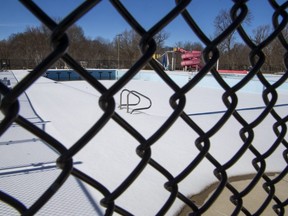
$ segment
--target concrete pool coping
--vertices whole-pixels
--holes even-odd
[[[233,194],[225,187],[221,194],[217,199],[203,215],[215,216],[224,215],[231,215],[236,206],[232,204],[229,198]],[[260,180],[252,191],[248,195],[244,197],[243,206],[247,209],[253,214],[261,205],[268,195],[262,187],[264,180],[260,179]],[[215,190],[219,182],[215,182],[203,190],[199,193],[191,196],[190,198],[198,207],[202,206]],[[245,175],[235,176],[229,178],[228,182],[234,186],[239,192],[245,188],[251,181],[255,176],[255,174],[249,174]],[[277,192],[281,191],[281,194],[276,194],[278,198],[283,199],[280,201],[285,202],[285,196],[288,192],[288,177],[287,175],[276,185],[277,189]],[[276,215],[272,207],[276,203],[272,200],[262,214],[265,215]],[[191,208],[185,205],[179,213],[178,216],[185,216],[191,214]],[[280,173],[272,172],[270,173],[265,173],[270,177],[274,178]],[[288,206],[286,206],[284,211],[288,211]],[[245,215],[241,211],[240,215]]]

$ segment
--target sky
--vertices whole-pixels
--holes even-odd
[[[120,16],[116,10],[108,0],[103,0],[76,23],[83,28],[86,37],[93,39],[100,37],[112,41],[119,34],[131,28],[124,19]],[[29,26],[39,26],[40,22],[18,1],[14,0],[10,0],[1,5],[0,12],[0,40],[6,39],[12,34],[22,32]],[[143,27],[147,30],[151,27],[175,6],[175,0],[123,0],[122,2]],[[222,9],[229,9],[233,4],[233,0],[192,0],[187,9],[201,28],[209,37],[213,37],[214,33],[213,21]],[[182,17],[179,16],[169,24],[164,30],[169,36],[165,44],[168,46],[174,46],[178,41],[187,42],[199,42],[199,40],[187,25]],[[273,11],[268,1],[258,0],[251,0],[247,3],[251,11],[253,18],[250,26],[246,26],[248,33],[251,34],[253,29],[260,25],[271,24],[271,19]],[[83,1],[81,0],[34,0],[47,14],[53,18],[62,18],[69,14],[73,9]],[[285,0],[279,0],[278,3],[280,4],[285,2]]]

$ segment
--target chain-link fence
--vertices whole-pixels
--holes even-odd
[[[0,181],[1,189],[0,195],[1,201],[1,209],[9,208],[14,214],[32,215],[42,210],[53,197],[57,197],[57,192],[65,189],[71,182],[71,176],[75,177],[77,183],[81,188],[84,184],[103,195],[103,199],[97,203],[106,209],[105,214],[110,215],[117,213],[121,215],[133,215],[126,206],[122,206],[117,202],[129,188],[133,186],[139,177],[149,167],[158,172],[167,182],[162,186],[167,193],[166,201],[158,208],[157,215],[165,215],[175,202],[181,202],[186,205],[192,215],[200,215],[206,212],[220,196],[224,188],[231,192],[230,201],[235,206],[231,214],[260,215],[271,202],[276,215],[284,215],[288,202],[288,193],[285,198],[278,197],[277,184],[287,176],[288,169],[287,116],[279,115],[275,106],[278,98],[278,87],[287,81],[288,73],[288,46],[287,41],[282,32],[288,23],[287,2],[280,5],[274,0],[268,1],[273,9],[273,20],[274,30],[261,44],[255,44],[246,33],[242,23],[248,13],[247,1],[243,0],[236,1],[230,11],[233,22],[218,37],[211,39],[201,30],[186,7],[194,2],[188,0],[176,1],[175,6],[170,12],[152,27],[147,30],[141,24],[125,7],[120,1],[113,0],[109,2],[141,37],[140,47],[142,55],[124,75],[109,88],[104,86],[74,60],[66,51],[69,44],[66,32],[75,22],[89,11],[101,4],[100,0],[93,0],[85,1],[58,24],[31,0],[19,0],[23,5],[48,28],[52,31],[51,38],[54,47],[52,52],[26,76],[12,88],[0,82],[2,120],[0,126],[1,137],[12,127],[16,124],[38,138],[32,141],[36,143],[40,140],[50,147],[46,150],[54,160],[44,159],[38,171],[49,168],[56,169],[55,180],[39,191],[39,195],[36,201],[28,202],[20,197],[14,197],[13,193],[5,190],[3,177]],[[76,72],[90,85],[101,94],[99,105],[104,112],[100,119],[76,142],[68,149],[39,126],[46,123],[37,117],[25,118],[19,114],[19,101],[25,91],[35,83],[59,58]],[[169,101],[171,106],[174,110],[161,126],[148,139],[123,119],[116,109],[114,97],[143,68],[148,64],[173,92]],[[101,132],[111,120],[124,129],[127,135],[133,137],[137,142],[136,151],[139,161],[118,187],[112,190],[101,180],[93,178],[86,173],[77,169],[73,160],[81,150],[85,149],[87,143]],[[156,49],[156,44],[153,37],[178,16],[182,16],[189,27],[205,46],[203,57],[205,64],[201,69],[188,83],[181,87],[175,83],[152,57]],[[158,145],[160,139],[173,125],[178,119],[182,119],[190,129],[191,133],[198,135],[191,143],[197,148],[197,155],[192,157],[190,162],[176,175],[171,172],[153,157],[153,147]],[[210,72],[223,91],[222,100],[227,108],[214,126],[208,130],[204,130],[196,122],[194,117],[185,112],[186,94],[193,90],[197,84]],[[215,68],[219,53],[217,46],[230,34],[236,30],[245,43],[251,49],[249,58],[252,67],[248,74],[233,86],[228,85]],[[207,160],[214,170],[211,175],[218,179],[216,186],[209,198],[205,200],[202,204],[198,204],[183,193],[179,186],[188,176],[192,176],[198,165]],[[212,139],[230,119],[236,120],[241,127],[237,139],[241,139],[242,145],[225,163],[221,163],[209,150],[213,144]],[[256,76],[263,85],[262,100],[265,105],[253,121],[248,121],[237,108],[238,92]],[[261,67],[265,62],[265,56],[262,50],[274,40],[278,40],[286,51],[283,59],[286,69],[276,82],[271,84],[261,72]],[[228,171],[247,153],[252,154],[254,159],[249,162],[254,168],[256,175],[252,176],[252,181],[239,191],[228,178]],[[259,150],[254,144],[255,130],[268,116],[273,119],[273,123],[269,129],[274,133],[275,139],[265,151]],[[244,201],[246,197],[261,180],[263,189],[267,193],[264,200],[253,213],[246,206]],[[276,176],[269,175],[264,167],[274,162],[269,160],[270,156],[279,148],[282,153],[283,160],[286,165]],[[78,203],[69,205],[71,197],[62,197],[57,201],[61,203],[63,210],[63,215],[74,213],[67,210]],[[14,181],[7,181],[17,190],[25,190],[27,182],[20,181],[13,172]],[[36,171],[33,175],[35,186],[40,182],[46,182],[48,177],[39,178],[40,173]],[[1,151],[9,142],[0,144]],[[200,176],[194,176],[194,182],[199,181]],[[95,211],[101,214],[96,204]],[[92,198],[88,195],[90,202],[95,202]],[[24,140],[22,146],[30,140]],[[39,148],[40,143],[32,148]],[[54,215],[52,206],[50,214]],[[68,203],[64,210],[64,202]],[[37,121],[30,120],[37,118]],[[233,143],[233,139],[228,142]]]

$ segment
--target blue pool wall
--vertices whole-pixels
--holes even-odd
[[[81,76],[77,73],[74,71],[70,69],[49,69],[44,75],[44,76],[50,79],[57,81],[65,81],[82,80]],[[94,77],[98,80],[113,80],[117,79],[116,74],[116,70],[114,69],[87,69],[88,72]]]
[[[87,69],[88,72],[98,80],[117,80],[121,78],[127,71],[127,69],[123,69],[119,70],[115,69]],[[69,69],[51,69],[46,72],[45,76],[56,81],[78,80],[82,80],[79,74]],[[185,85],[195,76],[195,72],[173,71],[167,71],[167,75],[175,82],[181,87]],[[164,82],[156,72],[152,70],[142,70],[134,76],[132,80],[139,80],[157,82]],[[262,92],[264,88],[263,84],[255,77],[246,84],[241,90],[245,92],[256,93]],[[221,89],[221,87],[214,78],[211,74],[207,74],[197,85],[197,86],[201,87]],[[241,74],[223,74],[222,77],[229,86],[231,87],[238,83],[245,75]],[[272,84],[276,82],[281,76],[277,75],[265,75],[266,79]],[[288,93],[288,80],[283,84],[277,88],[277,91],[284,91]]]
[[[168,76],[181,87],[188,83],[195,76],[196,72],[172,71],[167,71]],[[247,83],[239,92],[254,93],[262,93],[264,88],[263,84],[259,80],[257,77],[255,77]],[[146,70],[142,70],[134,76],[133,80],[140,80],[158,82],[164,82],[156,72],[151,70],[152,71]],[[222,88],[212,75],[209,72],[197,85],[198,87],[213,88],[218,89],[222,89]],[[223,74],[221,76],[227,84],[231,87],[237,84],[246,74]],[[268,74],[264,76],[270,84],[274,83],[282,76],[278,75],[274,75]],[[277,88],[277,91],[283,91],[288,93],[288,79],[287,81]],[[118,78],[124,75],[127,70],[117,70],[117,76]]]

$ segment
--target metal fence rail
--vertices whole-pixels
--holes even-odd
[[[252,42],[241,25],[247,14],[248,10],[245,0],[236,1],[231,9],[231,16],[233,20],[230,26],[214,39],[210,39],[202,31],[186,8],[192,1],[186,0],[181,1],[177,0],[174,8],[164,17],[147,31],[140,23],[125,7],[120,1],[110,0],[110,2],[119,13],[141,37],[140,47],[142,55],[125,74],[113,85],[109,88],[105,87],[75,61],[66,51],[69,45],[66,31],[80,18],[99,4],[100,0],[93,0],[85,1],[58,24],[31,0],[19,0],[25,7],[46,26],[52,31],[51,38],[54,50],[22,80],[11,89],[0,82],[0,92],[3,96],[1,103],[1,110],[4,116],[0,124],[0,132],[1,136],[15,123],[26,129],[53,148],[57,150],[60,156],[57,160],[57,164],[61,171],[57,178],[43,194],[31,206],[25,206],[22,201],[1,190],[0,195],[1,201],[9,205],[21,214],[26,215],[32,215],[38,212],[64,185],[69,176],[73,176],[92,187],[104,196],[100,203],[106,208],[106,215],[111,215],[116,212],[122,215],[130,215],[134,214],[116,204],[118,199],[134,182],[147,166],[151,166],[165,177],[167,181],[163,187],[171,194],[163,206],[159,206],[158,215],[164,215],[177,199],[189,206],[193,215],[200,215],[206,211],[220,195],[222,190],[226,188],[233,194],[229,200],[236,206],[232,214],[236,215],[241,212],[247,215],[260,215],[272,200],[275,214],[285,215],[285,208],[288,204],[288,199],[282,200],[277,196],[275,190],[277,183],[287,175],[288,165],[274,178],[265,173],[265,166],[269,157],[279,147],[283,148],[283,159],[288,163],[287,123],[288,115],[281,117],[274,108],[277,100],[277,88],[287,80],[288,74],[288,44],[282,33],[288,21],[288,1],[281,5],[274,0],[268,0],[274,11],[273,20],[274,30],[270,36],[258,45]],[[24,92],[60,58],[101,94],[99,105],[105,113],[69,150],[47,133],[19,114],[19,97]],[[104,182],[100,182],[79,170],[73,165],[73,157],[95,136],[104,128],[107,122],[112,119],[139,142],[136,153],[141,159],[138,165],[114,191],[109,191]],[[161,127],[148,139],[136,130],[117,113],[114,99],[113,97],[148,63],[162,79],[174,92],[170,99],[170,104],[174,111]],[[205,45],[203,56],[206,65],[183,87],[179,87],[162,69],[152,57],[156,49],[156,44],[153,37],[178,16],[182,16],[191,29]],[[183,119],[191,129],[198,137],[194,143],[199,151],[197,158],[191,158],[191,163],[176,176],[172,174],[151,157],[153,145],[157,145],[157,141],[173,124],[179,118]],[[209,130],[205,132],[184,110],[186,99],[185,95],[197,85],[197,83],[210,71],[224,91],[222,99],[227,110],[215,125]],[[252,66],[251,71],[240,81],[232,87],[227,84],[217,72],[215,67],[219,54],[217,47],[227,36],[236,30],[251,50],[249,58]],[[182,194],[178,187],[181,182],[194,171],[198,164],[205,159],[209,161],[215,168],[213,173],[219,181],[217,188],[209,199],[203,205],[198,206],[187,197]],[[236,119],[242,126],[239,135],[243,142],[243,146],[231,158],[227,163],[222,164],[209,152],[210,140],[230,118]],[[252,122],[246,122],[237,108],[237,92],[255,76],[261,81],[264,87],[262,97],[266,107],[261,110],[261,114]],[[276,83],[270,84],[261,72],[261,67],[266,60],[262,50],[274,40],[279,40],[286,51],[283,60],[287,70]],[[240,192],[228,181],[227,170],[234,165],[246,151],[254,155],[254,159],[251,163],[257,173],[249,185]],[[253,144],[254,130],[269,114],[276,120],[273,129],[277,139],[266,152],[260,153]],[[268,196],[256,212],[250,212],[243,204],[243,199],[254,187],[260,179],[264,181],[263,187]]]

